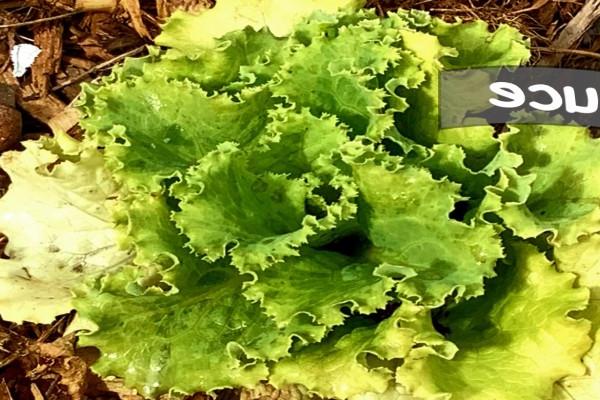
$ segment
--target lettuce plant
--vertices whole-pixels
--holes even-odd
[[[588,399],[600,386],[598,336],[600,178],[592,162],[600,147],[585,128],[558,126],[513,126],[499,136],[491,126],[445,129],[438,128],[438,73],[445,69],[522,64],[529,58],[528,43],[515,29],[503,25],[492,31],[483,21],[448,23],[417,11],[398,11],[380,19],[373,11],[337,10],[341,2],[301,2],[289,9],[273,1],[222,1],[212,10],[196,15],[175,13],[146,57],[128,60],[108,77],[84,87],[79,101],[86,138],[80,143],[61,135],[25,143],[25,151],[5,153],[0,161],[13,183],[0,201],[1,230],[9,237],[6,260],[0,260],[0,311],[6,319],[46,321],[73,308],[78,311],[79,345],[98,347],[102,355],[93,367],[101,375],[117,375],[148,398],[166,392],[209,392],[228,387],[253,387],[265,381],[282,388],[291,384],[319,397],[346,399]]]

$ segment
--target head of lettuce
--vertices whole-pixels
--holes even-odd
[[[232,387],[252,388],[266,381],[275,386],[300,388],[294,393],[341,399],[438,399],[481,400],[588,399],[598,392],[598,294],[600,290],[600,170],[594,167],[599,146],[582,127],[512,126],[499,136],[491,126],[445,129],[438,128],[438,73],[444,69],[518,65],[529,59],[528,42],[516,30],[504,25],[491,31],[483,21],[447,23],[421,12],[400,11],[381,17],[342,1],[298,2],[220,0],[215,8],[196,15],[175,13],[146,57],[128,60],[108,77],[85,87],[79,101],[86,138],[80,143],[61,135],[25,143],[25,151],[4,153],[0,162],[13,181],[0,203],[0,230],[8,237],[7,260],[0,260],[0,312],[4,319],[46,321],[75,307],[86,330],[80,331],[80,344],[99,347],[102,355],[92,368],[102,375],[116,375],[148,398],[167,392],[188,393]]]

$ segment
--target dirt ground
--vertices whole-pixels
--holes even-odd
[[[212,6],[212,0],[0,0],[0,152],[17,148],[21,140],[46,134],[54,128],[63,129],[76,137],[82,134],[77,125],[77,116],[68,105],[78,96],[80,84],[106,73],[126,57],[142,55],[158,31],[162,22],[176,9],[197,10]],[[600,0],[370,0],[367,5],[382,14],[400,7],[422,9],[449,20],[482,18],[494,25],[506,23],[516,27],[531,38],[533,54],[531,64],[600,70]],[[77,348],[74,338],[64,333],[72,315],[58,317],[54,325],[14,324],[0,320],[0,400],[53,400],[112,399],[137,400],[142,398],[125,389],[119,380],[101,380],[88,370],[88,366],[97,355],[91,350]],[[28,74],[18,79],[13,77],[9,52],[14,44],[33,43],[42,49]],[[300,399],[303,395],[276,391],[266,385],[262,390],[251,392],[225,391],[218,396],[221,400],[277,399]],[[0,172],[0,194],[8,179]],[[198,394],[185,400],[205,400],[205,395]]]

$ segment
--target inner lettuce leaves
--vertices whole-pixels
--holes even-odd
[[[196,165],[189,169],[182,182],[173,185],[172,195],[179,199],[181,211],[174,214],[173,218],[182,231],[191,232],[189,245],[209,260],[215,260],[226,255],[226,249],[229,244],[235,244],[230,253],[234,264],[242,271],[255,268],[265,268],[273,263],[298,254],[296,248],[307,242],[307,237],[313,233],[317,218],[305,214],[304,202],[312,188],[305,180],[291,179],[281,174],[269,173],[258,175],[251,172],[242,152],[234,144],[227,142],[218,146],[216,150],[208,154]]]
[[[553,126],[514,126],[498,136],[492,126],[445,129],[438,128],[438,72],[449,69],[522,64],[529,58],[529,43],[517,30],[503,25],[492,30],[483,21],[447,23],[422,12],[401,10],[380,18],[374,11],[352,9],[353,1],[295,2],[220,0],[215,8],[197,14],[175,13],[146,57],[127,60],[108,76],[84,86],[78,101],[86,137],[79,143],[63,135],[24,143],[24,150],[5,153],[0,162],[13,182],[0,200],[0,230],[8,239],[0,265],[0,313],[4,320],[46,322],[74,307],[87,329],[78,331],[81,345],[98,347],[101,355],[92,368],[102,376],[118,376],[148,399],[167,393],[214,392],[223,388],[256,388],[267,383],[321,398],[364,399],[586,400],[598,392],[600,310],[598,306],[599,180],[594,165],[597,143],[584,128]]]

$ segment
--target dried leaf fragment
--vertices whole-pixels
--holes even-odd
[[[127,12],[131,20],[133,27],[138,34],[143,38],[151,39],[151,36],[146,27],[143,21],[142,16],[141,8],[138,0],[121,0],[120,4]]]

